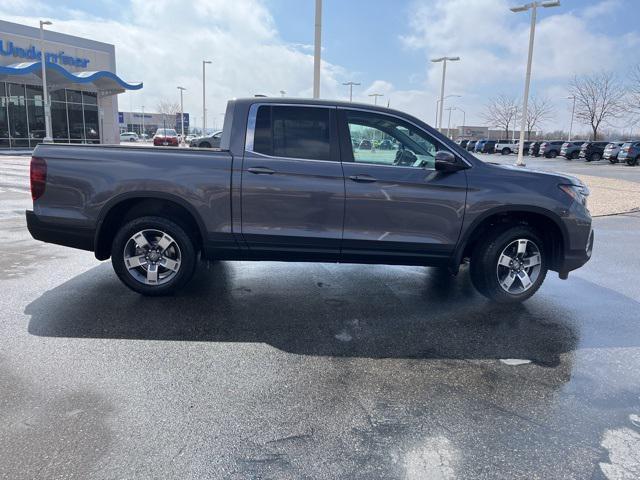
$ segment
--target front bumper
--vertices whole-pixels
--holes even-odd
[[[43,222],[32,210],[26,210],[26,216],[27,228],[34,239],[49,243],[90,251],[94,251],[94,241],[95,231],[91,229],[51,222]]]
[[[577,269],[584,265],[591,258],[594,244],[594,232],[591,228],[588,238],[586,246],[584,249],[576,250],[572,250],[566,253],[565,254],[562,262],[558,271],[561,278],[566,278],[569,272]]]

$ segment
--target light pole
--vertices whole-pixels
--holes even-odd
[[[144,105],[141,106],[142,114],[142,123],[141,121],[142,129],[141,134],[144,135],[145,131],[144,124],[145,118],[144,113],[144,109],[145,109]],[[144,136],[142,137],[143,141],[145,140]]]
[[[374,97],[374,105],[377,105],[377,101],[378,97],[381,97],[385,95],[377,93],[373,93],[368,95],[370,97]]]
[[[183,100],[183,93],[186,89],[186,88],[179,86],[177,88],[180,92],[180,100],[181,130],[181,142],[184,146],[185,141],[184,136],[184,121]]]
[[[521,126],[518,151],[516,166],[526,166],[523,159],[524,139],[525,135],[529,88],[530,84],[531,70],[535,31],[537,8],[541,6],[545,8],[560,6],[560,0],[554,1],[536,1],[517,7],[512,7],[510,10],[515,13],[523,12],[531,10],[531,19],[528,56],[523,101]]]
[[[448,119],[447,136],[451,139],[452,139],[450,131],[451,118],[451,114],[453,110],[456,110],[456,107],[449,107],[446,109],[449,113],[448,114]]]
[[[348,86],[349,86],[349,101],[352,102],[352,96],[353,86],[359,86],[362,84],[350,81],[348,82],[344,82],[343,85]]]
[[[575,95],[571,95],[565,98],[570,99],[574,100],[573,101],[572,105],[572,109],[570,125],[569,133],[568,137],[568,141],[571,141],[572,134],[572,130],[574,119],[575,107],[576,101],[576,97]]]
[[[205,66],[212,63],[212,61],[204,60],[202,62],[202,96],[203,124],[203,135],[205,134],[206,124],[206,93],[205,70]]]
[[[441,128],[442,122],[443,108],[445,85],[446,69],[447,61],[459,61],[461,57],[450,57],[444,56],[446,57],[435,58],[437,59],[431,59],[431,62],[436,63],[443,62],[442,80],[441,84],[440,101],[440,106],[438,119],[438,123]]]
[[[466,124],[466,112],[462,109],[458,107],[457,106],[457,110],[461,111],[463,114],[463,119],[462,126],[464,127]]]
[[[313,98],[316,99],[320,97],[320,78],[321,56],[321,39],[322,17],[322,0],[315,0],[315,29],[314,52],[314,68],[313,91]]]
[[[437,129],[439,125],[438,124],[438,106],[441,102],[441,100],[439,98],[436,102],[436,109],[435,128]],[[453,97],[457,97],[460,98],[461,96],[462,95],[451,94],[446,96],[443,98],[445,99]]]
[[[52,25],[52,21],[45,21],[39,20],[40,32],[41,65],[43,87],[43,97],[45,121],[45,137],[43,140],[44,143],[52,143],[51,111],[48,92],[46,72],[46,57],[44,41],[44,25]]]

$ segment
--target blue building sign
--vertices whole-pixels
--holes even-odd
[[[120,124],[124,124],[124,113],[122,112],[118,112],[118,123]]]
[[[176,129],[179,131],[182,125],[181,122],[180,117],[180,113],[176,113]],[[185,129],[188,129],[189,125],[189,113],[185,113],[183,114],[184,120],[184,125]]]
[[[0,55],[6,57],[14,57],[25,60],[37,61],[41,61],[42,56],[42,52],[32,45],[27,48],[17,46],[11,41],[0,40]],[[75,57],[67,54],[62,50],[57,52],[45,52],[46,62],[82,68],[86,68],[91,61],[86,58]]]

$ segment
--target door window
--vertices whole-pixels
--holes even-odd
[[[254,152],[272,156],[317,160],[331,160],[331,110],[327,108],[301,107],[295,106],[267,106],[259,106],[257,113],[254,137]]]
[[[346,114],[354,162],[361,163],[420,168],[435,169],[435,155],[440,147],[435,141],[412,125],[392,117],[367,112],[347,111]]]

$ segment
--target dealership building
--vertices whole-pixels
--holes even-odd
[[[115,46],[92,40],[44,30],[44,43],[46,76],[51,108],[52,134],[54,142],[67,143],[119,143],[119,124],[117,95],[127,90],[137,90],[142,88],[142,83],[128,83],[116,75]],[[45,106],[43,101],[40,29],[4,21],[0,21],[0,148],[30,148],[41,142],[45,135]]]

